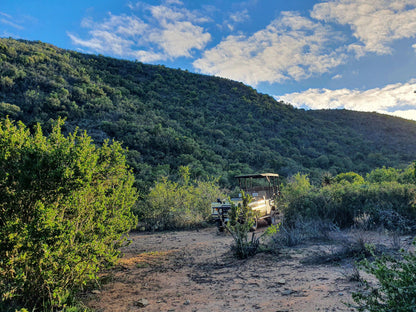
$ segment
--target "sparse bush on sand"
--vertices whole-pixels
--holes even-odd
[[[251,195],[245,194],[242,190],[242,202],[237,205],[233,203],[231,204],[231,208],[229,212],[229,221],[226,226],[226,230],[231,234],[234,240],[234,244],[232,245],[232,249],[236,256],[241,259],[247,258],[256,254],[260,246],[261,239],[266,236],[274,235],[277,232],[278,226],[270,225],[262,235],[256,236],[255,232],[251,233],[251,238],[249,238],[251,230],[256,222],[254,213],[248,205],[252,199]]]

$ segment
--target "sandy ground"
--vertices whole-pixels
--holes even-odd
[[[337,247],[327,242],[309,243],[292,248],[285,249],[276,254],[262,252],[247,260],[236,260],[230,251],[232,239],[228,234],[218,234],[215,227],[194,231],[187,231],[156,233],[130,233],[131,244],[123,249],[124,255],[119,265],[109,273],[102,288],[87,295],[87,305],[99,312],[156,311],[181,311],[185,312],[232,311],[354,311],[343,303],[352,302],[351,293],[360,287],[359,283],[350,279],[353,260],[349,259],[327,264],[305,261]]]

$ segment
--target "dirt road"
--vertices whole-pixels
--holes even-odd
[[[260,253],[248,260],[236,260],[230,252],[231,236],[224,234],[218,235],[215,228],[208,228],[198,231],[186,231],[146,234],[133,232],[130,236],[132,243],[123,250],[124,254],[119,266],[111,274],[100,290],[89,295],[88,306],[100,311],[111,312],[144,311],[148,312],[159,311],[182,312],[234,311],[238,312],[247,311],[353,311],[342,302],[351,302],[351,293],[358,286],[358,282],[351,282],[348,278],[348,263],[321,265],[306,265],[302,260],[311,255],[332,247],[316,243],[285,250],[277,255],[269,253]]]

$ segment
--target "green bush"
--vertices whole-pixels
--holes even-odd
[[[256,216],[253,211],[249,206],[249,204],[252,200],[252,198],[249,194],[245,194],[244,191],[241,191],[242,197],[242,202],[237,205],[231,202],[231,208],[229,212],[229,220],[226,225],[226,229],[232,236],[234,240],[234,244],[231,246],[234,253],[238,258],[243,259],[247,258],[256,254],[260,246],[260,242],[261,238],[277,233],[278,226],[269,226],[267,230],[259,237],[253,232],[249,240],[249,233],[255,224],[256,222]]]
[[[232,245],[232,249],[238,258],[243,259],[252,256],[256,253],[259,246],[259,239],[256,238],[254,232],[252,235],[251,240],[248,239],[248,235],[250,231],[253,227],[255,223],[255,216],[252,210],[248,205],[252,201],[252,197],[248,194],[245,194],[244,191],[241,191],[242,197],[242,204],[235,205],[232,201],[231,204],[231,208],[229,212],[229,220],[226,225],[226,229],[232,236],[234,240],[234,245]]]
[[[387,256],[376,257],[375,261],[370,261],[366,259],[361,262],[361,267],[378,281],[376,286],[371,286],[369,282],[364,281],[365,286],[365,290],[353,293],[353,301],[359,305],[355,307],[358,311],[381,312],[395,311],[396,312],[409,312],[416,311],[416,253],[409,251],[402,251],[402,255],[401,259],[397,259]]]
[[[338,226],[343,227],[353,226],[355,218],[367,213],[370,217],[371,221],[374,225],[382,225],[388,228],[394,229],[397,225],[396,221],[384,217],[390,216],[395,219],[406,220],[410,221],[402,223],[403,227],[401,230],[405,231],[410,230],[410,226],[409,222],[414,223],[416,216],[416,208],[414,204],[416,196],[416,186],[413,184],[403,184],[396,181],[388,182],[371,183],[361,180],[360,176],[350,173],[342,175],[338,175],[331,184],[320,187],[308,186],[307,176],[298,175],[286,185],[282,187],[284,220],[288,226],[293,226],[297,219],[300,217],[307,220],[319,218],[333,222]]]
[[[217,180],[211,180],[203,181],[199,180],[191,181],[189,167],[180,166],[180,182],[174,182],[165,177],[155,183],[155,186],[151,189],[144,202],[140,203],[137,208],[136,213],[146,226],[152,229],[173,229],[194,227],[204,222],[208,221],[211,215],[211,202],[223,197],[223,195],[219,188]]]
[[[382,168],[376,168],[366,175],[366,180],[371,183],[391,182],[398,181],[400,173],[400,171],[394,168],[387,168],[383,166]]]
[[[398,182],[404,184],[416,184],[415,168],[414,165],[409,166],[403,170],[399,173]]]
[[[49,136],[45,137],[39,124],[32,135],[22,122],[17,124],[7,119],[0,123],[0,303],[52,310],[56,307],[63,307],[72,300],[74,294],[90,281],[96,280],[98,272],[103,266],[114,263],[119,253],[117,249],[122,245],[126,238],[125,233],[138,222],[129,210],[136,200],[136,192],[133,186],[134,178],[126,166],[124,152],[120,144],[116,142],[110,144],[106,142],[100,147],[96,147],[85,133],[80,134],[76,131],[67,137],[61,134],[62,120],[57,120]]]
[[[364,182],[364,178],[360,175],[354,172],[348,172],[346,173],[341,173],[337,175],[334,179],[335,182],[339,183],[346,182],[356,184],[363,184]]]

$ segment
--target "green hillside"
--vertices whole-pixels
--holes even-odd
[[[231,186],[233,175],[258,171],[273,171],[288,176],[299,171],[310,173],[312,179],[318,179],[323,172],[337,173],[351,171],[362,173],[383,165],[398,167],[407,166],[415,156],[416,122],[372,113],[361,113],[342,110],[336,111],[304,111],[280,102],[241,83],[226,79],[196,74],[180,70],[64,50],[45,43],[0,39],[0,116],[9,116],[30,126],[40,121],[46,129],[57,116],[67,117],[66,130],[71,131],[78,126],[100,143],[107,138],[114,138],[123,142],[123,146],[129,148],[128,160],[136,175],[138,187],[145,191],[158,176],[177,172],[177,168],[182,165],[189,166],[193,178],[211,176],[222,177],[220,181],[223,186]]]

